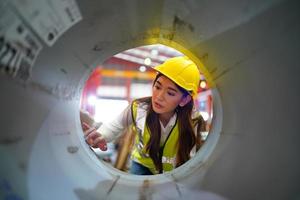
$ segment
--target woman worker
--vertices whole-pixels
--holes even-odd
[[[199,135],[200,129],[204,124],[202,117],[198,115],[197,120],[192,119],[194,104],[194,98],[196,97],[200,78],[200,74],[195,63],[186,57],[176,57],[167,60],[162,64],[154,68],[158,73],[153,82],[152,92],[152,96],[134,100],[120,115],[117,119],[109,123],[104,124],[98,129],[86,127],[85,135],[87,143],[93,147],[99,148],[104,151],[107,150],[107,142],[110,142],[120,136],[126,128],[132,125],[135,133],[135,139],[133,149],[131,153],[131,164],[130,173],[140,175],[149,175],[162,173],[173,169],[181,165],[190,159],[191,151],[195,151],[196,143],[196,136]]]

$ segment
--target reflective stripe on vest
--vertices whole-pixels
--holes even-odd
[[[155,174],[160,173],[156,170],[155,166],[146,149],[146,145],[148,144],[150,137],[149,129],[148,129],[146,125],[145,125],[143,130],[141,130],[136,126],[133,128],[136,133],[135,140],[132,153],[130,158],[139,163],[140,163],[150,169],[153,174]],[[162,160],[163,170],[164,172],[169,171],[170,171],[175,168],[176,162],[176,156],[178,148],[178,140],[179,136],[178,125],[177,120],[176,123],[168,137],[165,142],[163,148]],[[135,121],[137,116],[138,104],[139,103],[133,102],[132,104],[132,108],[133,120]]]

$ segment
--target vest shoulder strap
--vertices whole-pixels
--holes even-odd
[[[135,126],[136,124],[136,117],[137,113],[138,103],[137,104],[136,100],[134,100],[131,105],[131,114],[132,120],[134,124]]]

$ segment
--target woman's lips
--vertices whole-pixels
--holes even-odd
[[[164,107],[160,104],[156,102],[154,102],[155,107],[159,109],[163,108]]]

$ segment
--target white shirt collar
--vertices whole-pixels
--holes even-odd
[[[138,106],[137,111],[136,124],[139,129],[143,131],[144,129],[146,119],[147,109],[147,105],[144,104],[140,104],[142,105]],[[165,127],[163,125],[161,122],[160,120],[160,122],[162,133],[162,135],[167,134],[169,133],[175,124],[176,122],[177,117],[177,113],[175,112]]]
[[[163,129],[164,128],[173,127],[175,125],[177,116],[177,115],[176,111],[170,119],[166,126],[164,127],[161,121],[160,122],[160,123]]]

